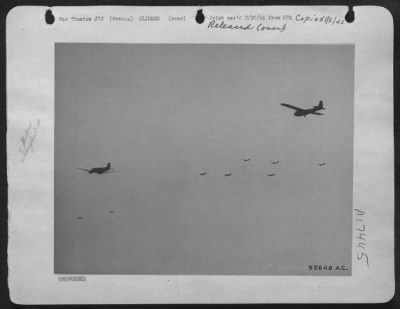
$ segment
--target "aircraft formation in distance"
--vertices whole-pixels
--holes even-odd
[[[227,173],[226,173],[223,175],[227,177],[232,176],[233,173],[231,172]],[[281,162],[278,160],[274,161],[271,161],[272,164],[278,164]],[[200,172],[199,175],[203,176],[207,175],[207,172]],[[250,158],[245,158],[247,159],[242,159],[242,161],[246,162],[250,161]],[[268,176],[273,176],[277,175],[274,173],[270,173],[272,174],[268,174]]]
[[[111,163],[109,163],[104,167],[97,167],[89,169],[78,168],[78,169],[89,173],[90,174],[105,174],[118,172],[120,172],[111,168]]]
[[[305,109],[294,106],[289,104],[283,103],[281,103],[282,106],[295,110],[294,115],[295,116],[301,116],[305,117],[310,114],[313,115],[324,115],[324,114],[317,112],[320,110],[325,110],[325,108],[323,106],[323,101],[321,100],[318,105],[313,107],[309,109]]]

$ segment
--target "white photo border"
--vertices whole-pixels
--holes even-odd
[[[371,6],[355,7],[355,22],[336,26],[317,23],[289,23],[286,32],[265,32],[230,30],[216,31],[207,27],[207,22],[201,25],[194,22],[198,7],[52,7],[56,22],[50,26],[43,21],[48,8],[21,6],[11,10],[7,17],[7,142],[9,198],[9,241],[8,256],[10,293],[13,302],[24,304],[204,303],[310,303],[387,302],[394,296],[394,159],[393,136],[393,20],[390,12],[381,7]],[[106,275],[62,276],[54,273],[54,219],[54,43],[94,43],[237,44],[351,44],[355,46],[354,174],[353,185],[353,259],[351,276],[254,276]],[[346,6],[202,6],[205,15],[243,15],[262,14],[318,16],[328,15],[344,17],[347,11]],[[34,152],[26,161],[21,161],[20,138],[28,124],[39,120],[40,124]],[[132,23],[65,23],[58,21],[61,16],[110,16],[129,15],[134,17]],[[172,13],[187,17],[188,23],[168,23],[168,18],[162,18],[158,22],[144,23],[137,21],[139,16],[157,15],[166,17]],[[367,246],[360,249],[357,236],[366,228]],[[364,221],[361,227],[356,220],[361,217]]]

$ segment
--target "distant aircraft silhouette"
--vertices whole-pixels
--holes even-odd
[[[325,163],[319,163],[319,166],[325,166],[327,164]]]
[[[80,220],[84,218],[82,217],[76,217],[76,219]]]
[[[291,109],[294,109],[295,111],[294,116],[303,116],[305,117],[310,114],[315,115],[325,115],[317,112],[320,110],[324,110],[323,104],[322,100],[320,100],[318,105],[310,109],[304,109],[290,105],[285,103],[281,103],[281,105]]]
[[[108,163],[107,166],[103,167],[98,167],[90,169],[77,168],[80,170],[88,172],[90,174],[94,173],[97,174],[105,174],[109,173],[120,172],[112,169],[111,168],[111,163]]]
[[[200,173],[201,176],[207,175],[207,173],[205,172]]]
[[[245,162],[251,161],[250,160],[250,158],[246,158],[248,159],[241,159]]]
[[[115,212],[114,210],[110,210],[109,213],[111,214]]]
[[[231,173],[226,173],[228,174],[224,174],[224,176],[231,176],[233,174]]]
[[[268,174],[268,176],[275,176],[275,173],[270,173],[272,174]]]
[[[274,164],[278,164],[280,162],[278,161],[271,161],[273,165]]]

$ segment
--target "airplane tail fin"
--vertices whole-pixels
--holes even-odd
[[[107,165],[107,168],[110,169],[111,168],[111,164],[110,161]]]
[[[324,110],[325,108],[323,106],[323,102],[324,101],[320,100],[318,106],[315,106],[318,108]]]

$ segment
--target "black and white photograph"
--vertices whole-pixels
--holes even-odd
[[[320,275],[338,276],[351,274],[351,264],[353,147],[354,45],[223,45],[183,44],[170,45],[150,44],[78,44],[64,43],[55,45],[55,208],[54,269],[55,273],[102,274],[257,275]]]
[[[7,13],[7,154],[8,222],[7,279],[12,303],[28,305],[109,304],[207,304],[386,303],[395,295],[394,264],[393,21],[389,11],[382,7],[354,6],[354,22],[347,21],[349,9],[344,6],[191,6],[173,7],[141,6],[19,6]]]

